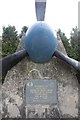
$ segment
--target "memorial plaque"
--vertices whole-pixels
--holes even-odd
[[[25,89],[26,100],[26,104],[45,104],[43,105],[50,104],[56,104],[57,102],[57,84],[56,80],[26,80]]]

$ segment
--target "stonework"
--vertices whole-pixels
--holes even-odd
[[[52,58],[48,63],[42,64],[33,63],[33,62],[27,59],[27,57],[26,57],[19,63],[9,71],[5,79],[5,81],[2,87],[2,91],[3,109],[2,114],[3,118],[71,118],[78,117],[78,82],[76,76],[75,76],[73,68],[69,65],[55,57]],[[57,90],[58,98],[58,104],[54,105],[55,104],[49,105],[40,105],[42,104],[36,105],[25,105],[24,98],[24,81],[27,80],[32,80],[34,79],[46,79],[51,80],[49,79],[56,80],[57,80],[58,86],[58,92]],[[62,40],[59,40],[58,47],[59,50],[66,54],[66,52],[61,41]],[[23,41],[21,41],[18,50],[23,48]]]

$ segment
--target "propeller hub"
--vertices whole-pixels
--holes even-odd
[[[42,63],[46,62],[50,60],[53,54],[54,53],[57,46],[57,40],[54,35],[52,29],[48,26],[50,25],[48,25],[44,22],[41,21],[36,23],[30,27],[26,34],[24,45],[26,50],[29,55],[30,59],[35,62]]]

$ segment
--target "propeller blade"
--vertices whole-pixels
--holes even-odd
[[[57,50],[56,50],[54,54],[53,53],[53,57],[54,55],[60,59],[73,66],[76,70],[80,71],[80,62],[78,62],[78,61],[73,59],[69,57],[64,55],[64,54]]]
[[[28,56],[28,55],[25,49],[24,49],[20,51],[8,56],[3,58],[3,59],[0,60],[0,65],[2,62],[2,84],[4,81],[4,79],[8,71],[19,62],[26,56]]]
[[[44,21],[45,15],[46,2],[46,0],[35,0],[35,5],[36,13],[37,21]]]

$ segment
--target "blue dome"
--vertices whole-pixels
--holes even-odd
[[[35,23],[32,27],[31,26],[27,32],[24,43],[24,46],[29,55],[30,59],[35,62],[42,63],[46,62],[50,60],[53,54],[54,53],[57,46],[57,40],[54,35],[53,32],[49,26],[44,22],[39,22]]]

